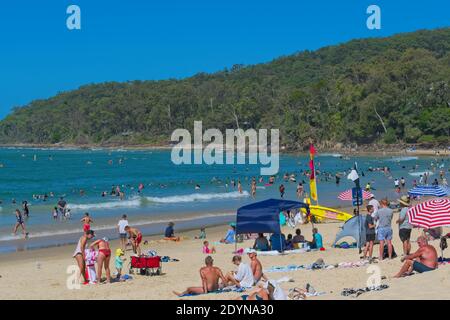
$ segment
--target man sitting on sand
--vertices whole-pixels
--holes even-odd
[[[438,266],[436,249],[431,245],[429,245],[427,239],[421,235],[417,240],[419,248],[415,253],[409,255],[402,258],[401,260],[404,264],[400,270],[394,277],[398,278],[410,274],[414,271],[421,273],[430,271],[435,270]]]
[[[235,255],[232,259],[232,263],[239,267],[238,268],[237,272],[231,272],[227,274],[226,279],[225,285],[229,284],[234,285],[238,287],[242,287],[247,288],[252,287],[255,283],[255,281],[252,270],[248,264],[242,262],[242,256]]]
[[[134,253],[140,256],[141,255],[141,251],[140,244],[142,241],[142,233],[136,228],[130,227],[129,225],[124,228],[124,229],[129,235],[129,239],[131,239],[132,243],[133,251]]]
[[[226,283],[226,280],[220,268],[213,266],[213,259],[210,255],[205,258],[205,267],[200,268],[200,275],[202,282],[202,287],[191,287],[187,288],[184,292],[179,292],[173,291],[174,294],[180,297],[189,294],[202,294],[219,290],[219,279],[221,279],[222,283]]]
[[[251,262],[250,263],[250,267],[252,271],[254,282],[257,283],[262,279],[267,280],[263,273],[263,268],[261,263],[257,257],[257,253],[255,250],[251,250],[248,252],[248,256]]]
[[[180,239],[179,237],[175,237],[174,232],[174,223],[170,221],[166,229],[165,230],[165,236],[164,240],[179,241],[180,241]]]

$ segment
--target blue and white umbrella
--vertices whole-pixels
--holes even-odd
[[[420,186],[417,186],[407,192],[411,196],[428,196],[441,197],[445,196],[449,194],[449,190],[447,187],[441,186],[432,186],[424,185]]]

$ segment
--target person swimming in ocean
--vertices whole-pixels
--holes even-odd
[[[23,212],[23,214],[25,218],[29,218],[29,210],[27,201],[23,201],[22,204],[24,214]]]

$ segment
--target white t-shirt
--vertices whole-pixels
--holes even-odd
[[[128,220],[122,219],[120,221],[119,219],[118,225],[119,229],[119,233],[124,234],[122,233],[126,233],[125,228],[125,227],[129,225]]]
[[[238,270],[235,276],[235,279],[240,282],[241,287],[252,287],[254,284],[254,279],[252,271],[249,265],[244,263],[240,263]]]
[[[374,212],[372,213],[372,217],[374,217],[378,210],[380,205],[378,201],[379,200],[373,199],[371,200],[370,200],[368,204],[372,206],[373,206]]]

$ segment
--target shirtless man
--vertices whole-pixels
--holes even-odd
[[[98,248],[97,267],[97,275],[98,283],[102,282],[101,281],[102,269],[103,267],[105,269],[106,277],[106,282],[109,283],[111,282],[110,267],[111,250],[109,244],[108,240],[105,238],[94,241],[90,246],[90,248],[93,249]]]
[[[405,256],[400,260],[405,262],[400,270],[394,277],[397,278],[404,276],[411,273],[414,271],[421,273],[434,270],[438,267],[437,258],[437,254],[436,250],[433,246],[428,244],[427,238],[420,236],[417,241],[419,248],[415,253]]]
[[[255,284],[256,283],[257,283],[262,279],[267,280],[267,279],[263,273],[263,270],[261,262],[257,259],[257,255],[256,251],[249,251],[248,256],[251,262],[250,261],[250,265],[253,275]]]
[[[73,256],[77,262],[80,272],[80,273],[83,278],[85,284],[87,281],[85,274],[85,251],[86,245],[88,240],[93,238],[95,235],[93,230],[87,230],[79,240],[75,251]]]
[[[129,234],[129,239],[131,239],[134,253],[140,256],[141,255],[141,251],[140,244],[142,241],[142,234],[137,228],[129,227],[131,226],[127,226],[123,229]]]
[[[93,220],[90,218],[89,213],[88,214],[86,211],[85,216],[79,221],[83,223],[83,232],[90,230],[90,224],[93,223]]]
[[[215,291],[219,289],[219,280],[220,278],[223,284],[227,281],[226,280],[220,268],[213,266],[213,259],[210,255],[205,258],[205,267],[200,268],[200,275],[202,282],[202,287],[191,287],[187,288],[184,292],[179,292],[173,291],[174,294],[180,297],[187,294],[202,294]]]

